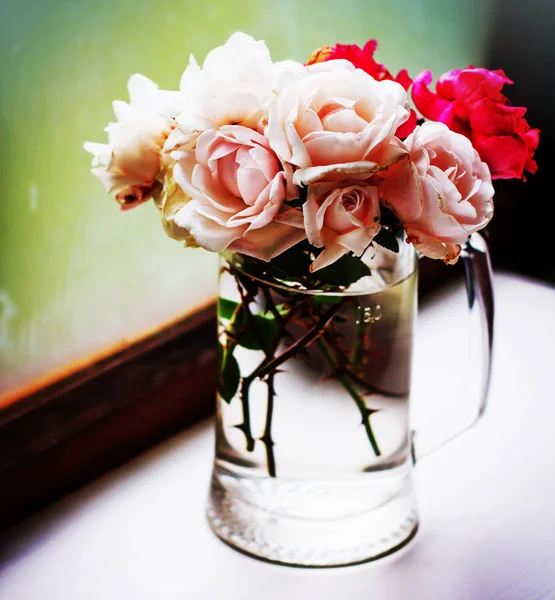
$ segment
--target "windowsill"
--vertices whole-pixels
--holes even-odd
[[[209,483],[213,446],[212,423],[205,422],[178,435],[12,530],[5,539],[2,587],[6,598],[73,600],[84,597],[111,599],[193,598],[197,600],[231,598],[244,600],[313,597],[325,599],[377,597],[392,600],[411,598],[458,599],[502,597],[511,600],[549,596],[555,570],[555,520],[552,507],[555,502],[555,487],[549,483],[549,474],[555,471],[555,454],[551,451],[555,404],[551,372],[555,359],[555,322],[552,317],[555,289],[507,275],[496,278],[496,344],[490,405],[483,420],[467,434],[419,464],[414,471],[422,525],[415,541],[402,553],[374,564],[340,570],[315,572],[271,566],[234,552],[214,537],[204,520],[204,504]],[[449,351],[462,345],[444,340],[463,338],[466,321],[454,317],[464,306],[463,295],[444,291],[440,310],[435,302],[422,310],[415,368],[415,406],[419,403],[418,390],[426,389],[427,401],[439,407],[456,397],[452,370],[464,363],[465,354]],[[447,320],[453,332],[445,332]]]
[[[40,388],[0,411],[0,529],[61,497],[212,412],[216,377],[216,350],[215,301],[180,320],[93,362],[88,366]]]

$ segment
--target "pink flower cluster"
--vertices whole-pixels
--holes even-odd
[[[431,92],[428,88],[432,81],[432,73],[426,70],[416,78],[413,85],[412,98],[417,108],[425,118],[445,123],[449,128],[469,138],[483,160],[489,167],[493,179],[524,178],[524,170],[534,174],[538,167],[533,157],[539,142],[539,130],[531,128],[524,117],[527,108],[512,106],[501,92],[505,84],[513,83],[502,70],[491,71],[470,66],[466,69],[450,71],[439,77],[436,86],[436,93]]]
[[[502,72],[471,68],[447,73],[439,79],[435,94],[428,89],[432,76],[427,71],[412,81],[405,70],[394,76],[373,58],[377,42],[369,41],[364,47],[340,45],[318,50],[305,65],[292,61],[272,62],[265,44],[236,32],[225,45],[210,52],[201,68],[193,58],[182,78],[179,91],[161,91],[153,83],[135,111],[147,121],[127,120],[124,129],[111,126],[110,146],[86,145],[96,158],[95,174],[104,182],[118,180],[118,190],[141,186],[141,201],[151,196],[164,205],[164,218],[172,220],[167,232],[214,252],[228,249],[267,261],[305,239],[321,250],[310,270],[319,270],[350,252],[360,257],[381,229],[383,212],[391,213],[406,233],[406,240],[427,256],[454,263],[469,235],[485,227],[493,215],[493,178],[523,177],[524,170],[535,172],[533,154],[538,144],[538,131],[530,128],[524,118],[525,109],[510,106],[500,90],[509,81]],[[139,171],[145,150],[158,152],[142,182]],[[417,125],[417,114],[409,105],[407,91],[411,88],[415,107],[429,120]]]

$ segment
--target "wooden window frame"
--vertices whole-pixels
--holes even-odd
[[[212,412],[214,407],[216,376],[216,304],[212,301],[194,313],[102,358],[92,360],[75,370],[18,397],[14,397],[0,409],[0,530],[5,529],[28,515],[49,504]]]

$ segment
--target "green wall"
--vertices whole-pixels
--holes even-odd
[[[216,258],[199,250],[186,249],[165,237],[152,204],[123,214],[89,173],[90,157],[82,149],[83,140],[105,141],[103,128],[113,117],[110,104],[116,98],[127,100],[126,81],[132,72],[142,72],[163,87],[176,88],[191,51],[201,60],[209,49],[224,42],[231,32],[240,29],[267,41],[274,58],[306,59],[314,48],[337,41],[362,43],[373,36],[381,42],[377,57],[393,70],[405,67],[414,75],[427,66],[437,73],[480,61],[489,15],[490,0],[410,0],[391,2],[368,0],[220,0],[203,2],[187,0],[0,0],[0,392],[25,384],[41,376],[172,319],[209,298],[215,292]]]

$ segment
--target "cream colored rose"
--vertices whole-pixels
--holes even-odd
[[[212,50],[206,57],[201,68],[191,54],[189,65],[181,78],[180,92],[160,91],[153,95],[159,112],[175,118],[178,125],[166,142],[165,149],[168,152],[179,150],[186,151],[194,148],[198,136],[204,131],[231,124],[238,124],[256,129],[260,120],[267,112],[267,106],[271,91],[271,84],[273,76],[273,65],[268,49],[263,41],[255,41],[251,36],[238,32],[233,34],[225,44]]]
[[[107,126],[109,144],[86,142],[83,147],[94,155],[92,172],[101,182],[108,192],[115,194],[116,200],[125,208],[131,208],[147,200],[161,191],[164,172],[168,165],[169,157],[161,157],[161,150],[173,126],[172,120],[161,116],[154,111],[150,94],[158,87],[151,81],[142,75],[136,74],[130,78],[128,85],[131,102],[115,101],[113,107],[118,121]]]
[[[173,216],[174,223],[189,233],[201,247],[218,253],[226,248],[265,260],[269,260],[306,237],[305,230],[275,221],[276,217],[284,207],[284,201],[294,196],[295,188],[289,188],[286,174],[274,152],[270,149],[264,136],[246,127],[228,125],[216,130],[205,131],[198,138],[195,150],[184,152],[174,170],[175,180],[191,200]]]
[[[324,249],[311,266],[311,272],[315,271],[331,264],[350,251],[360,257],[380,229],[380,212],[377,188],[367,181],[346,180],[341,182],[324,182],[311,184],[308,189],[307,199],[303,206],[304,222],[308,239],[311,244]]]
[[[408,118],[409,112],[406,107],[406,93],[402,86],[392,81],[377,81],[363,71],[355,68],[348,62],[339,60],[315,64],[280,73],[276,85],[276,97],[270,108],[266,132],[270,145],[281,159],[297,168],[293,182],[298,185],[305,185],[320,180],[348,178],[366,179],[372,174],[396,162],[406,155],[394,135],[397,127]]]
[[[178,241],[184,241],[186,247],[199,247],[199,246],[189,232],[178,226],[175,222],[175,216],[191,199],[181,188],[175,181],[173,175],[173,168],[165,173],[162,191],[154,199],[154,203],[158,209],[160,214],[163,227],[166,233],[169,237]]]
[[[485,227],[493,215],[493,188],[489,169],[466,137],[452,131],[443,123],[425,122],[404,141],[411,160],[394,166],[386,172],[382,190],[382,202],[393,210],[405,227],[408,242],[412,242],[421,253],[432,258],[440,259],[450,264],[456,262],[461,251],[461,245],[467,241],[469,235]]]

